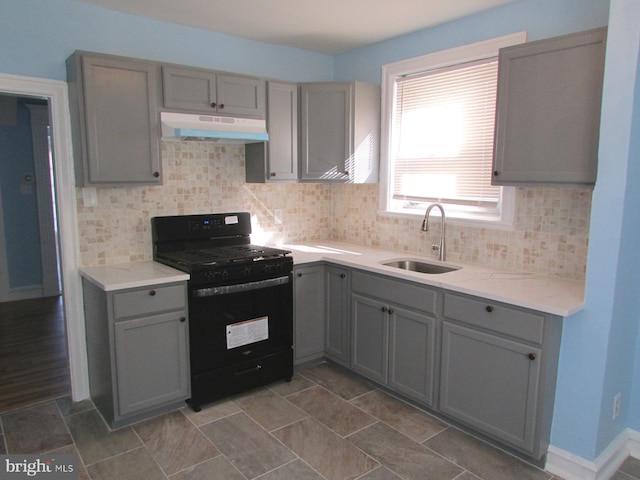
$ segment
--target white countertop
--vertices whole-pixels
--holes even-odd
[[[440,274],[424,274],[382,265],[382,262],[400,259],[419,259],[432,263],[440,263],[436,260],[418,255],[336,242],[320,242],[306,245],[278,245],[278,247],[291,250],[295,265],[323,261],[329,261],[336,264],[365,270],[453,291],[477,296],[560,316],[567,317],[581,310],[584,302],[584,283],[553,277],[546,277],[524,272],[500,270],[482,266],[465,264],[458,262],[444,262],[462,268],[456,271]],[[189,280],[188,274],[156,262],[147,261],[107,266],[85,267],[80,269],[82,276],[107,291],[141,287]]]
[[[382,262],[400,259],[419,259],[432,263],[441,263],[434,259],[410,253],[390,251],[337,242],[320,242],[316,244],[304,245],[279,245],[278,247],[291,250],[295,265],[320,261],[330,261],[336,264],[352,267],[442,288],[448,290],[468,294],[565,317],[569,316],[581,310],[584,303],[584,284],[581,282],[552,277],[546,277],[524,272],[500,270],[482,266],[465,264],[458,262],[443,262],[463,268],[455,271],[441,274],[425,274],[382,265]]]
[[[80,270],[81,275],[85,278],[98,286],[105,291],[110,291],[176,282],[186,281],[190,278],[188,274],[165,265],[152,261],[144,261],[125,264],[109,265],[105,266],[83,267]]]

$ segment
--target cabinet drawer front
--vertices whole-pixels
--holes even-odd
[[[438,291],[429,288],[396,280],[384,278],[355,271],[353,275],[352,280],[352,289],[372,297],[429,313],[435,313],[437,308]]]
[[[444,297],[444,313],[445,317],[496,332],[535,343],[541,344],[543,340],[544,315],[508,307],[502,304],[482,299],[465,297],[447,293]]]
[[[114,316],[116,319],[124,317],[130,317],[165,311],[183,309],[186,307],[186,295],[185,291],[186,287],[182,285],[172,285],[174,286],[154,287],[113,294],[113,300]]]

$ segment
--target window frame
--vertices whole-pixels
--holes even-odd
[[[435,52],[387,64],[382,66],[381,91],[382,89],[381,118],[380,183],[379,213],[383,215],[409,218],[422,217],[425,211],[408,209],[402,210],[392,209],[392,198],[393,180],[390,176],[391,141],[396,78],[416,74],[426,71],[485,59],[497,56],[499,49],[526,42],[527,32],[519,32],[471,44]],[[454,223],[466,224],[470,223],[501,228],[512,228],[515,214],[515,187],[502,187],[499,212],[493,215],[485,214],[472,214],[447,210],[447,218]]]

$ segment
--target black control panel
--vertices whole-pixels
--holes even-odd
[[[251,233],[251,220],[249,212],[238,212],[236,213],[186,215],[155,217],[151,218],[152,232],[152,240],[154,245],[182,241],[202,240],[214,238],[241,237],[248,237]]]

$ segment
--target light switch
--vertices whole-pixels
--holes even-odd
[[[82,189],[83,204],[85,207],[92,207],[97,205],[97,193],[96,188],[91,187]]]

